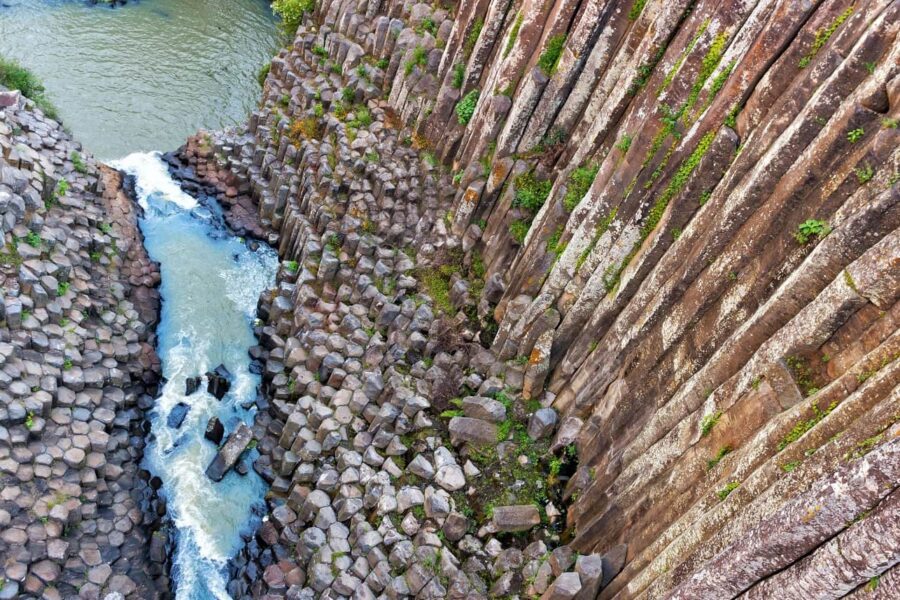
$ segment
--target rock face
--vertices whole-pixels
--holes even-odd
[[[153,348],[153,331],[159,311],[158,270],[142,246],[137,209],[123,191],[120,174],[98,164],[65,131],[17,92],[0,91],[0,338],[0,598],[49,598],[102,597],[155,598],[166,594],[168,577],[163,564],[153,562],[148,552],[153,531],[160,527],[159,505],[147,473],[140,470],[144,440],[144,411],[151,409],[160,367]]]
[[[217,482],[222,480],[229,470],[234,467],[241,455],[245,451],[252,440],[253,436],[252,430],[242,422],[235,431],[229,435],[223,446],[219,449],[214,458],[206,470],[207,476],[212,480]]]
[[[898,2],[678,2],[508,3],[488,0],[445,9],[422,3],[320,2],[271,64],[260,105],[243,127],[195,136],[170,161],[186,187],[219,198],[234,229],[272,243],[283,261],[275,287],[260,298],[257,358],[265,396],[252,431],[261,452],[253,467],[270,485],[266,520],[233,563],[232,597],[543,597],[548,598],[841,597],[880,582],[889,598],[897,588],[897,413],[900,228]],[[231,435],[209,469],[221,479],[252,439],[249,430]],[[31,306],[15,295],[4,303],[4,318],[16,328],[34,318]],[[61,374],[61,384],[79,394],[93,374],[72,369]],[[227,391],[228,373],[213,373],[207,389],[220,399]],[[60,458],[68,468],[82,468],[89,456],[67,448]],[[24,289],[48,288],[27,266],[18,276]],[[55,570],[34,556],[40,582],[55,578]],[[10,423],[23,424],[27,409],[10,404]],[[563,546],[549,522],[564,526],[573,539]],[[527,531],[528,543],[507,544],[513,531]],[[8,540],[20,543],[26,531],[11,527]],[[7,388],[25,397],[28,384]]]

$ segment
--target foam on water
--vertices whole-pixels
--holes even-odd
[[[158,336],[158,350],[167,382],[151,416],[152,436],[145,453],[146,468],[161,477],[170,515],[178,530],[178,545],[172,564],[178,599],[226,598],[226,563],[241,546],[240,533],[250,525],[252,506],[261,502],[267,486],[253,470],[245,477],[231,471],[222,482],[212,483],[204,473],[218,449],[202,437],[208,420],[217,415],[229,434],[242,421],[251,424],[259,377],[250,372],[248,348],[255,343],[251,326],[259,294],[273,283],[278,256],[264,244],[253,251],[240,240],[217,229],[212,214],[172,181],[158,153],[132,154],[114,165],[136,177],[136,189],[145,214],[140,223],[151,258],[160,262],[162,307]],[[202,388],[190,396],[184,395],[186,378],[206,373],[222,363],[233,375],[231,389],[221,402]],[[178,402],[191,406],[181,428],[171,429],[165,420]]]
[[[182,191],[179,185],[169,177],[168,169],[161,159],[159,151],[151,153],[133,153],[120,160],[112,162],[111,166],[136,176],[136,185],[139,203],[146,211],[149,207],[149,199],[158,198],[184,209],[192,209],[198,205],[197,199]]]

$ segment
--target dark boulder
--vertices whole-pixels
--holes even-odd
[[[167,418],[167,425],[171,428],[176,429],[180,428],[186,416],[190,409],[189,405],[179,401],[171,410]]]
[[[212,441],[214,444],[219,445],[224,437],[224,426],[216,416],[210,418],[207,424],[204,436],[206,439]]]
[[[197,376],[187,378],[185,384],[185,395],[191,395],[196,392],[199,388],[201,383],[201,377]]]
[[[231,373],[221,363],[215,370],[206,374],[208,379],[207,391],[218,399],[221,400],[230,388]]]
[[[228,438],[224,445],[219,450],[206,470],[206,474],[212,480],[217,482],[222,480],[227,472],[236,464],[241,455],[251,442],[253,436],[250,428],[242,422],[238,427]]]

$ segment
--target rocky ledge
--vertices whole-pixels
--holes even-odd
[[[139,469],[143,445],[143,411],[150,406],[159,368],[153,331],[159,307],[159,272],[142,247],[135,206],[122,191],[120,174],[95,162],[56,122],[48,118],[16,92],[0,92],[0,232],[4,240],[0,258],[0,571],[0,598],[155,598],[167,586],[163,567],[149,560],[152,489]]]

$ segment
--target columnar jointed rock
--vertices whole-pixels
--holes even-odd
[[[159,525],[152,492],[139,469],[143,448],[142,413],[153,405],[149,393],[160,372],[151,337],[158,313],[158,271],[145,252],[137,225],[137,210],[122,190],[120,174],[98,165],[61,128],[16,94],[5,94],[0,109],[0,271],[0,587],[0,597],[101,597],[156,598],[167,591],[167,573],[148,553],[150,532]]]
[[[461,5],[455,17],[425,4],[322,3],[270,68],[262,105],[244,129],[192,138],[180,160],[218,193],[232,220],[277,246],[285,262],[276,288],[261,300],[260,349],[270,407],[256,422],[262,456],[255,466],[272,484],[270,519],[241,558],[233,595],[494,596],[603,597],[660,597],[698,575],[736,595],[778,570],[800,576],[815,569],[758,559],[773,553],[753,528],[817,479],[826,487],[845,462],[872,455],[872,473],[885,471],[898,368],[897,202],[898,3],[783,3],[776,8],[706,0],[682,5],[658,2]],[[535,505],[575,530],[574,548],[607,553],[578,567],[571,549],[535,541],[523,550],[504,547],[486,508]],[[831,532],[857,544],[871,528],[849,526],[878,499],[863,493],[824,516]],[[890,563],[868,556],[833,580],[815,581],[822,594],[841,595]],[[820,538],[804,535],[795,548],[816,564],[834,564]],[[780,540],[796,540],[805,529],[797,519],[779,529]],[[453,162],[453,180],[431,165]]]

